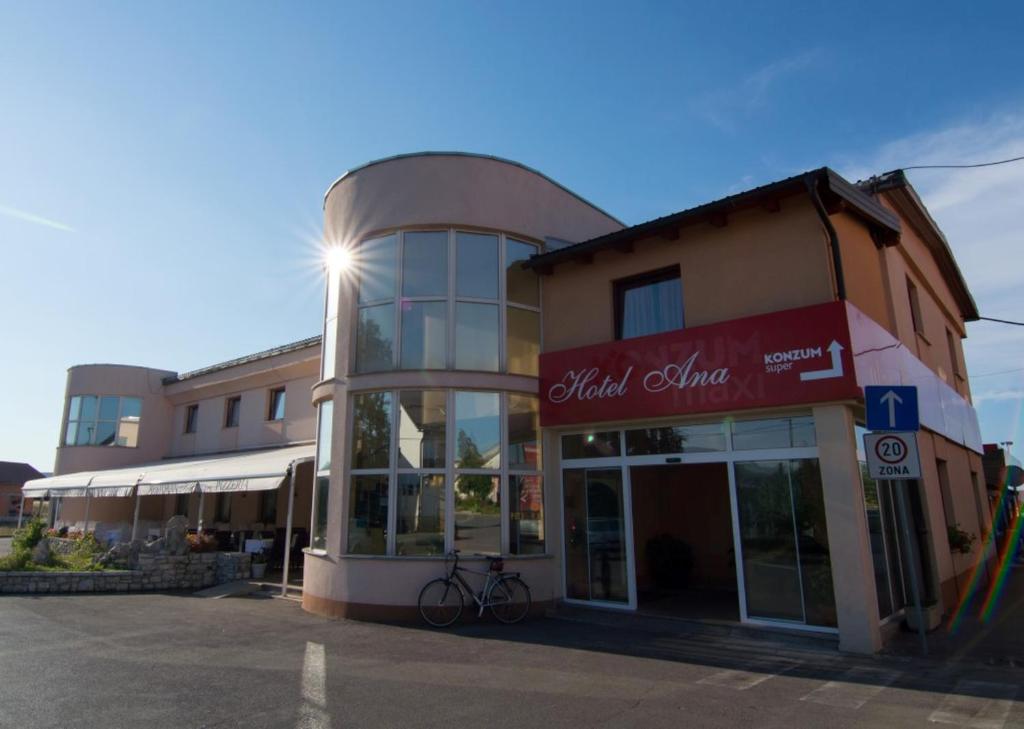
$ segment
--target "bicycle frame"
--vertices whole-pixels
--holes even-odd
[[[457,551],[454,555],[454,562],[448,576],[449,581],[456,583],[463,594],[468,594],[478,606],[478,617],[482,617],[484,610],[492,605],[490,598],[490,592],[501,578],[518,573],[495,572],[491,570],[481,571],[459,566],[459,556]],[[482,589],[477,594],[462,574],[467,573],[485,576],[485,581]]]

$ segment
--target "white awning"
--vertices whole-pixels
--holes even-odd
[[[147,470],[138,484],[139,493],[143,495],[175,493],[188,493],[196,489],[207,493],[241,491],[273,490],[279,487],[293,463],[313,459],[315,452],[313,444],[269,450],[218,456],[174,462],[166,461],[157,466]]]
[[[293,463],[314,459],[315,447],[311,445],[297,446],[232,454],[169,460],[104,471],[84,472],[34,480],[26,483],[22,490],[26,497],[59,496],[85,496],[86,492],[95,497],[129,497],[137,488],[139,495],[185,494],[199,490],[210,493],[217,492],[270,490],[279,487]]]
[[[94,473],[83,471],[59,476],[36,479],[28,481],[22,486],[22,493],[27,498],[43,498],[49,495],[53,497],[82,497],[86,495],[86,490]]]

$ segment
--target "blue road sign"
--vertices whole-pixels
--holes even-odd
[[[873,431],[896,431],[905,432],[916,431],[920,429],[917,390],[916,386],[866,386],[865,391],[867,429]]]

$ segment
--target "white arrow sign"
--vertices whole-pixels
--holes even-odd
[[[843,374],[843,367],[842,363],[841,352],[844,348],[837,341],[833,340],[827,349],[831,356],[831,368],[800,373],[800,377],[801,381],[809,381],[841,377]]]
[[[880,399],[881,402],[888,405],[889,425],[890,428],[895,428],[896,424],[896,403],[903,404],[903,399],[893,391],[889,389]]]

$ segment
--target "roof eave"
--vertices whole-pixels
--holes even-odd
[[[781,198],[807,193],[807,181],[815,184],[835,206],[841,205],[866,220],[886,243],[899,236],[900,229],[899,218],[829,168],[823,167],[682,211],[649,221],[565,248],[532,257],[523,265],[547,274],[557,265],[571,260],[588,259],[599,251],[618,247],[626,249],[639,239],[661,234],[671,238],[677,237],[679,228],[704,222],[721,225],[722,217],[736,211],[763,205],[777,204]]]

